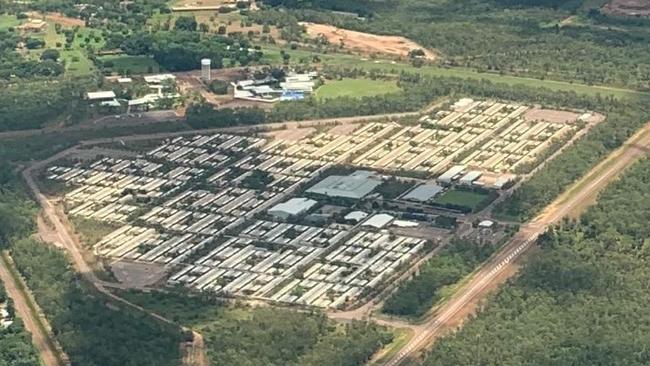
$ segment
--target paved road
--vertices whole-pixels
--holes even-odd
[[[56,341],[47,332],[42,329],[36,316],[32,312],[30,307],[31,299],[27,296],[19,289],[19,285],[16,280],[11,274],[7,266],[12,264],[6,262],[4,256],[0,260],[0,278],[4,283],[7,294],[13,301],[16,312],[22,320],[26,329],[32,334],[32,342],[40,357],[44,366],[63,366],[59,359],[59,352],[55,347]],[[37,304],[32,304],[37,308]]]
[[[616,162],[604,166],[600,164],[587,174],[588,179],[582,180],[568,190],[572,194],[563,194],[552,203],[538,216],[522,228],[504,248],[478,271],[467,284],[462,287],[437,313],[419,328],[415,335],[396,356],[387,362],[385,366],[397,366],[406,359],[414,356],[420,351],[429,345],[458,321],[458,315],[474,304],[480,298],[484,297],[489,293],[487,289],[506,280],[502,275],[512,264],[519,257],[533,245],[540,234],[544,232],[548,227],[559,222],[562,218],[573,212],[576,207],[584,207],[583,203],[598,194],[607,184],[611,180],[639,159],[647,154],[650,147],[650,126],[646,126],[643,132],[635,135],[620,149],[611,154]]]
[[[0,140],[6,139],[21,138],[33,136],[37,136],[49,133],[61,133],[77,131],[94,130],[110,127],[114,127],[144,125],[177,121],[181,119],[173,110],[158,111],[146,112],[135,114],[131,114],[113,115],[101,117],[91,122],[60,128],[50,128],[27,130],[12,131],[0,132]]]

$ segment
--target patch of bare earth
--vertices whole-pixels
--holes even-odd
[[[342,44],[344,48],[365,54],[387,54],[392,56],[407,57],[410,51],[417,49],[422,49],[425,53],[425,58],[429,60],[435,60],[437,56],[433,51],[426,49],[417,43],[404,37],[398,36],[388,36],[378,35],[343,29],[331,25],[303,22],[302,24],[310,37],[315,37],[324,36],[332,45]]]
[[[28,16],[32,18],[40,18],[53,23],[60,24],[65,27],[73,27],[77,26],[81,27],[85,27],[85,21],[81,19],[69,17],[57,12],[49,12],[44,14],[37,12],[29,12]]]
[[[299,141],[313,133],[317,129],[313,128],[299,128],[297,129],[288,129],[271,132],[263,134],[266,136],[271,137],[285,141]]]
[[[650,0],[612,0],[602,8],[607,13],[626,16],[633,16],[650,17]]]
[[[359,125],[351,124],[342,124],[334,127],[327,132],[334,135],[348,135],[355,131],[355,130],[359,128]]]
[[[529,121],[542,121],[552,123],[566,123],[576,121],[580,115],[576,113],[572,112],[555,110],[538,108],[533,108],[527,112],[524,116],[525,119]]]

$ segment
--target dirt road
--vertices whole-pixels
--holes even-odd
[[[646,125],[642,131],[636,134],[621,148],[610,155],[614,159],[605,159],[605,165],[600,164],[591,171],[553,202],[540,214],[520,230],[506,246],[477,272],[469,282],[465,285],[427,321],[418,330],[414,336],[397,355],[384,364],[388,366],[395,366],[412,357],[457,325],[470,315],[480,300],[484,298],[499,285],[505,282],[511,276],[503,276],[504,273],[516,274],[512,269],[517,259],[531,247],[541,233],[568,215],[576,212],[576,208],[584,208],[584,202],[589,202],[613,179],[646,154],[650,148],[650,125]]]
[[[59,352],[56,346],[56,340],[49,335],[41,326],[41,321],[46,321],[43,319],[38,319],[31,309],[30,304],[38,309],[37,305],[31,302],[33,301],[21,291],[19,283],[20,279],[16,279],[10,272],[9,268],[12,264],[6,260],[5,254],[0,254],[0,278],[4,284],[7,294],[13,301],[16,312],[22,320],[26,329],[32,334],[32,342],[44,366],[63,366]]]
[[[62,247],[69,253],[75,268],[88,283],[92,284],[99,293],[116,302],[146,314],[159,321],[177,327],[184,332],[190,330],[160,315],[122,298],[110,291],[104,281],[100,280],[83,256],[80,243],[68,227],[58,215],[56,206],[41,192],[33,177],[35,172],[70,152],[70,150],[66,150],[47,159],[34,164],[23,171],[23,177],[42,209],[45,225],[39,225],[39,229],[46,231],[39,234],[44,238],[48,238],[53,241],[55,245]],[[184,366],[208,366],[201,336],[190,344],[187,353],[194,355],[193,357],[183,357],[183,362],[189,362],[191,359],[193,363],[183,363]]]

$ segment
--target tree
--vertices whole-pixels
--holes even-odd
[[[176,19],[175,24],[175,29],[177,30],[192,31],[196,31],[198,26],[196,18],[193,16],[181,16]]]
[[[52,49],[45,49],[41,55],[41,60],[47,60],[56,61],[58,60],[60,56],[60,52],[58,50]]]

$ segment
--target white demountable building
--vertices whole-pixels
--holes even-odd
[[[394,217],[390,215],[386,214],[375,214],[362,224],[362,226],[366,226],[371,227],[378,229],[381,229],[385,227],[389,224],[394,220]]]
[[[317,201],[305,198],[293,198],[288,201],[278,204],[268,210],[268,213],[273,216],[277,217],[281,219],[286,219],[290,217],[299,215],[305,213],[310,209],[317,204]]]

